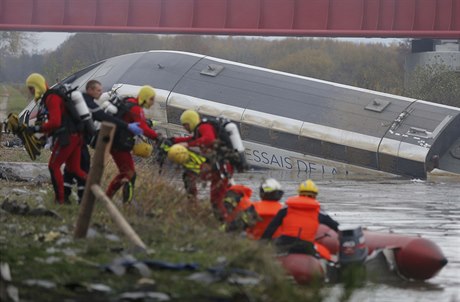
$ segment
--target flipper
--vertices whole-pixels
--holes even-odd
[[[17,114],[10,113],[7,119],[6,126],[7,130],[11,132],[20,138],[29,156],[32,160],[36,160],[36,157],[40,155],[40,150],[42,147],[40,140],[33,134],[29,134],[26,130],[26,126],[22,123],[20,123]]]

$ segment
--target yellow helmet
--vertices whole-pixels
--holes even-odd
[[[184,111],[181,116],[180,119],[182,125],[187,124],[189,125],[190,131],[194,131],[197,126],[200,122],[200,116],[198,112],[194,110],[189,109],[189,110]]]
[[[42,95],[46,92],[47,88],[47,86],[45,78],[40,74],[36,73],[31,73],[26,80],[26,86],[29,87],[33,87],[34,89],[34,98],[36,101],[39,100]]]
[[[152,154],[153,148],[151,144],[144,142],[139,142],[141,143],[136,143],[133,148],[133,153],[134,155],[146,158],[150,156]]]
[[[300,184],[298,188],[298,193],[307,195],[309,193],[315,195],[317,195],[319,191],[316,185],[312,180],[308,179]]]
[[[138,95],[138,104],[143,108],[146,101],[153,97],[155,97],[156,93],[153,87],[149,85],[145,85],[140,88]]]
[[[177,164],[185,164],[189,159],[189,153],[187,149],[187,148],[180,144],[176,144],[172,146],[171,147],[168,152],[168,159]]]

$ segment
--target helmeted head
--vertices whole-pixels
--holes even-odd
[[[312,180],[308,179],[300,184],[298,188],[298,191],[299,195],[314,197],[316,197],[319,191],[317,186],[316,185]]]
[[[139,92],[137,97],[139,106],[146,108],[150,108],[153,104],[156,93],[153,87],[149,85],[145,85],[140,88]]]
[[[183,112],[180,118],[181,123],[187,131],[192,132],[193,132],[201,120],[199,113],[197,111],[189,109]]]
[[[136,144],[135,144],[133,148],[133,153],[134,155],[146,158],[150,156],[152,153],[153,149],[152,145],[146,142],[141,142]]]
[[[284,193],[284,192],[280,183],[276,180],[272,178],[268,178],[262,182],[259,188],[259,194],[261,199],[264,200],[272,200],[276,201],[280,200]]]
[[[26,85],[29,90],[34,97],[34,101],[38,101],[48,88],[48,86],[44,77],[40,74],[36,73],[31,73],[26,80]]]
[[[189,159],[189,154],[187,148],[180,144],[173,144],[168,151],[168,155],[167,155],[169,160],[177,164],[182,164],[186,163]]]

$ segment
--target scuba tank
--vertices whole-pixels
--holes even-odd
[[[124,95],[119,94],[115,91],[111,93],[109,98],[105,97],[105,99],[101,105],[101,107],[106,113],[114,116],[122,114],[126,111],[131,107],[127,107],[125,102],[123,101],[129,98],[134,98],[136,97],[128,94]]]
[[[46,91],[42,98],[44,100],[51,94],[55,94],[59,96],[63,99],[65,106],[69,114],[71,119],[70,119],[76,130],[80,131],[84,130],[87,134],[91,135],[95,135],[95,128],[90,111],[81,92],[76,89],[79,87],[72,88],[70,84],[57,84]],[[67,123],[67,128],[70,125]],[[70,121],[63,121],[66,122],[70,122]]]
[[[74,107],[80,119],[80,121],[84,122],[91,119],[91,114],[87,106],[83,96],[81,92],[76,90],[72,91],[71,90],[70,97],[73,102],[74,106]]]
[[[77,90],[71,90],[70,87],[66,87],[70,93],[70,98],[72,102],[74,108],[79,119],[86,131],[92,135],[94,135],[96,131],[96,128],[92,119],[92,117],[88,107],[81,92]]]
[[[111,115],[116,115],[118,112],[118,108],[109,100],[108,100],[103,103],[102,102],[101,108],[105,111],[103,112],[107,113]]]
[[[109,100],[112,94],[111,92],[105,92],[103,93],[102,93],[100,97],[97,99],[95,99],[95,102],[100,106],[105,102]]]
[[[229,136],[233,148],[239,152],[243,152],[244,154],[244,147],[237,127],[235,123],[231,122],[229,122],[225,124],[224,128],[227,132]]]
[[[118,107],[113,103],[116,103],[118,98],[114,95],[110,96],[109,95],[108,93],[104,93],[98,100],[103,102],[100,106],[100,107],[104,112],[115,117],[118,112]],[[95,121],[95,125],[97,130],[99,130],[100,129],[101,123],[97,121]]]
[[[248,165],[246,161],[245,155],[245,151],[238,128],[235,123],[231,122],[229,122],[225,124],[224,129],[227,133],[232,146],[238,153],[239,160],[240,164],[237,166],[238,170],[246,170]]]

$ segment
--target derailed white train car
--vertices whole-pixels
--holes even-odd
[[[191,53],[168,51],[149,51],[114,57],[92,65],[66,79],[68,83],[82,87],[91,79],[98,79],[108,91],[116,84],[124,84],[120,90],[135,91],[138,86],[149,84],[156,88],[158,96],[151,115],[169,135],[184,132],[178,118],[185,109],[195,108],[204,116],[223,116],[231,119],[239,126],[249,164],[257,167],[303,171],[310,173],[382,172],[424,179],[433,169],[460,174],[460,108],[452,107],[280,72]]]

